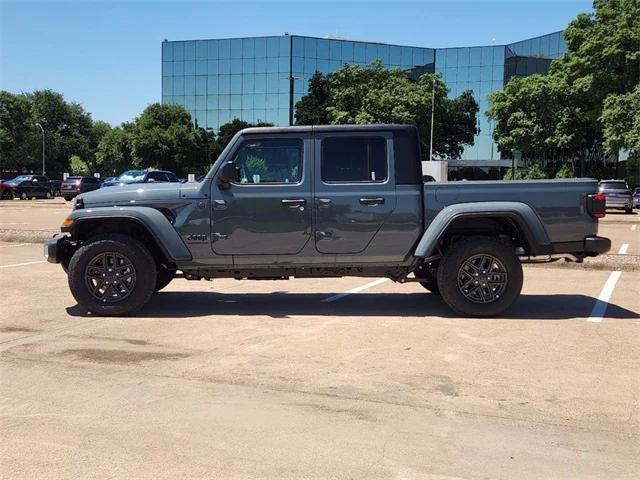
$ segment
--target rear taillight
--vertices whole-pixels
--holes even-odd
[[[80,186],[81,182],[82,181],[78,180],[75,182],[75,186]]]
[[[587,210],[589,214],[596,218],[603,218],[605,215],[606,202],[606,198],[604,194],[599,193],[597,194],[592,194],[587,197]]]

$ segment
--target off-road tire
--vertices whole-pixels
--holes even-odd
[[[161,266],[162,267],[158,267],[157,274],[157,278],[154,292],[157,292],[169,285],[174,278],[175,274],[175,270],[167,269]]]
[[[69,264],[68,279],[70,290],[77,302],[92,313],[105,316],[124,315],[134,313],[145,305],[151,297],[155,289],[157,278],[156,262],[147,249],[139,242],[128,236],[119,234],[106,234],[94,237],[74,253]],[[136,279],[131,291],[127,297],[117,301],[111,302],[101,301],[94,297],[87,284],[86,275],[88,265],[100,254],[106,252],[119,254],[127,259],[133,267]]]
[[[441,261],[437,272],[438,284],[442,298],[451,309],[462,315],[472,317],[485,317],[494,316],[505,311],[517,300],[521,291],[523,280],[522,266],[519,260],[510,247],[494,238],[477,236],[461,240],[455,243],[447,249]],[[502,292],[499,297],[487,303],[477,303],[469,299],[463,292],[458,281],[464,262],[479,255],[485,255],[493,257],[500,262],[506,273],[506,283]]]
[[[68,196],[64,196],[64,200],[67,201],[71,201],[72,199],[72,197]]]

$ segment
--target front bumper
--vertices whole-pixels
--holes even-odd
[[[75,249],[75,245],[67,235],[56,234],[53,238],[48,239],[44,244],[43,253],[46,260],[50,263],[60,263],[63,261],[68,262]]]

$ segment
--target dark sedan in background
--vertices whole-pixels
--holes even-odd
[[[92,176],[71,176],[61,183],[61,194],[67,202],[74,198],[79,194],[99,189],[101,185],[100,179]]]
[[[11,198],[18,198],[25,200],[32,198],[53,198],[53,192],[51,184],[49,180],[46,176],[29,174],[27,175],[20,175],[12,179],[3,182],[4,187],[3,190],[9,189],[11,192]],[[9,198],[9,194],[5,193],[2,198]]]
[[[627,213],[632,213],[633,205],[633,197],[629,188],[625,180],[602,180],[599,184],[599,193],[605,195],[607,209],[619,209],[623,210]]]

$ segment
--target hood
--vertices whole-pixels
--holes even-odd
[[[81,195],[84,203],[85,207],[95,207],[102,206],[146,204],[153,202],[157,202],[174,201],[180,198],[181,183],[142,183],[137,184],[114,185],[108,188],[101,188]]]

